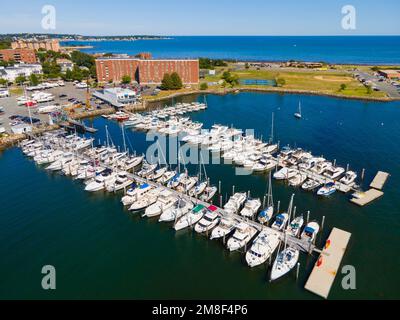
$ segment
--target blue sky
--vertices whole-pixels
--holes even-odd
[[[366,35],[400,35],[400,0],[348,0],[344,1],[336,0],[248,0],[244,1],[232,0],[131,0],[97,1],[83,0],[40,0],[12,0],[1,4],[0,13],[0,33],[33,32],[45,32],[41,27],[42,16],[41,11],[43,5],[50,4],[56,8],[56,29],[52,33],[75,33],[87,35],[116,35],[139,34],[175,35]],[[356,30],[343,30],[341,26],[342,15],[341,8],[349,4],[356,8],[357,18]]]

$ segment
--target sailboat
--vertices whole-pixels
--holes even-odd
[[[258,217],[258,221],[263,224],[265,224],[269,222],[272,217],[274,213],[274,207],[272,191],[272,184],[271,173],[270,171],[269,178],[269,182],[267,198],[267,205],[265,209],[260,213]]]
[[[301,102],[299,102],[299,106],[298,113],[297,111],[294,115],[295,118],[300,119],[302,118],[301,106]]]

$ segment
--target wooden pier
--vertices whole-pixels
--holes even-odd
[[[306,283],[305,288],[311,292],[327,299],[344,255],[350,239],[351,233],[335,228],[334,228],[331,233],[322,252],[313,269],[311,274]]]

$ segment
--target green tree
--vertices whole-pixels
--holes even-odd
[[[172,89],[177,90],[181,89],[183,87],[183,83],[178,73],[177,72],[173,72],[170,77],[171,79],[172,85]]]
[[[276,80],[276,84],[281,87],[285,85],[286,84],[286,80],[283,78],[277,78]]]
[[[246,62],[245,65],[245,69],[249,69],[250,67],[249,63]]]
[[[173,86],[173,83],[170,74],[166,73],[165,73],[162,80],[161,85],[162,86],[160,86],[162,90],[171,90]]]
[[[21,75],[17,77],[16,76],[15,83],[16,83],[20,85],[27,81],[26,77],[22,75]]]
[[[367,92],[367,94],[372,94],[372,87],[369,85],[366,86]]]
[[[39,79],[37,75],[35,74],[31,74],[29,78],[29,81],[32,86],[37,86],[39,83]]]
[[[346,90],[347,86],[346,84],[341,84],[340,86],[340,90],[338,91],[342,91]]]
[[[207,90],[208,88],[208,84],[205,82],[204,82],[200,84],[200,90]]]
[[[128,75],[124,75],[121,80],[121,83],[124,84],[130,84],[132,82],[132,78]]]
[[[231,78],[231,73],[229,71],[225,71],[224,73],[223,71],[222,78],[222,79],[226,81],[226,82],[230,82],[229,81]]]
[[[0,85],[3,86],[7,85],[8,81],[6,79],[0,78]]]

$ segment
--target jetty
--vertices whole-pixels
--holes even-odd
[[[378,190],[382,190],[389,176],[389,173],[379,171],[373,180],[370,185],[370,187]]]
[[[327,299],[336,276],[350,239],[351,233],[335,228],[334,227],[326,242],[325,246],[320,255],[305,285],[305,289],[323,298]]]

